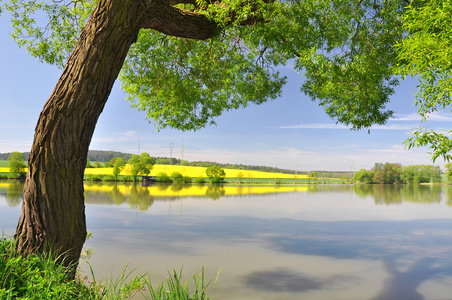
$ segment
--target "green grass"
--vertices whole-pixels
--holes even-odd
[[[133,299],[134,295],[141,294],[145,299],[154,300],[209,300],[207,288],[213,281],[207,282],[204,269],[200,275],[194,275],[186,282],[182,282],[182,269],[169,275],[165,281],[154,287],[151,282],[149,276],[143,275],[132,277],[133,271],[127,271],[127,265],[117,278],[108,279],[103,282],[96,282],[93,269],[90,268],[93,281],[89,281],[78,273],[75,280],[69,280],[70,269],[59,264],[57,259],[46,256],[32,255],[27,258],[15,254],[10,251],[13,242],[9,239],[0,236],[0,299],[5,300],[13,299],[32,300],[37,299],[64,300],[75,299],[110,300]]]
[[[6,160],[0,160],[0,167],[9,167],[9,162]]]
[[[68,269],[58,264],[56,259],[50,259],[49,257],[32,255],[27,258],[17,255],[9,251],[12,244],[11,240],[2,238],[0,242],[0,299],[64,299],[96,299],[94,291],[79,281],[72,280],[68,280]]]

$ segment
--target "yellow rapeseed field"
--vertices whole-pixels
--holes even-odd
[[[9,167],[0,167],[0,173],[9,173],[10,171]],[[28,170],[28,168],[26,168],[25,167],[24,172],[27,172]]]
[[[159,173],[164,172],[170,176],[174,172],[179,172],[184,176],[188,176],[193,178],[198,177],[206,177],[206,169],[208,168],[202,167],[187,166],[169,165],[163,165],[155,164],[149,176],[157,176]],[[244,179],[252,178],[257,179],[291,178],[295,178],[295,175],[289,174],[255,171],[232,169],[224,169],[226,174],[226,178],[235,178],[240,177],[240,173]],[[86,175],[92,174],[95,175],[113,175],[113,168],[89,168],[84,170]],[[130,175],[130,170],[131,166],[127,165],[125,169],[121,173],[121,175]],[[298,179],[304,178],[308,178],[308,175],[296,175]]]
[[[283,179],[288,178],[296,178],[300,179],[309,177],[306,175],[298,175],[278,173],[232,169],[224,169],[227,178],[236,178],[241,177],[244,179],[272,179],[279,178]],[[188,176],[193,178],[202,177],[207,177],[206,172],[206,167],[185,166],[173,165],[163,165],[155,164],[149,176],[156,176],[162,172],[167,173],[170,177],[173,172],[179,172],[184,176]],[[113,168],[88,168],[84,170],[86,175],[113,175]],[[127,165],[120,175],[130,175],[131,166]],[[9,167],[0,167],[0,173],[9,173]]]

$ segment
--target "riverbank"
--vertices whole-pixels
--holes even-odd
[[[56,259],[46,255],[41,256],[35,255],[25,258],[10,252],[12,241],[8,238],[0,236],[0,299],[24,299],[71,300],[75,299],[102,300],[132,299],[136,295],[140,294],[144,299],[155,300],[199,300],[210,299],[207,289],[211,283],[216,285],[218,277],[214,280],[207,281],[204,270],[198,275],[194,275],[186,282],[182,280],[182,269],[174,272],[155,288],[146,275],[141,275],[131,278],[131,272],[127,271],[127,265],[117,278],[112,278],[99,282],[95,280],[91,281],[81,275],[79,269],[74,280],[69,279],[70,269],[58,264]],[[94,272],[91,268],[92,277],[94,277]],[[189,286],[194,288],[189,291]]]

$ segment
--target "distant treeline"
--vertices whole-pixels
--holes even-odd
[[[283,169],[275,167],[265,166],[246,165],[240,164],[222,163],[203,161],[197,161],[191,162],[174,158],[162,157],[153,157],[157,164],[193,166],[208,167],[216,164],[222,168],[231,169],[248,170],[289,174],[305,174],[309,175],[310,172],[297,171],[288,169]],[[116,157],[122,157],[127,162],[133,154],[114,151],[93,150],[89,150],[88,155],[89,162],[100,162],[102,163],[109,162]],[[348,179],[353,177],[352,172],[344,172],[338,171],[334,172],[328,171],[316,171],[318,177]],[[0,160],[7,160],[11,153],[0,153]],[[27,161],[31,152],[24,152],[23,155]]]
[[[0,160],[7,160],[11,153],[12,152],[7,152],[9,153],[0,153]],[[28,160],[30,153],[31,152],[24,152],[22,153],[26,161],[27,160]]]
[[[375,163],[374,167],[370,170],[362,169],[355,173],[353,178],[355,182],[361,183],[394,184],[406,183],[409,184],[432,183],[438,183],[442,181],[441,176],[441,170],[439,166],[427,165],[415,165],[403,166],[399,163],[390,163]],[[448,181],[451,173],[450,171],[446,170]],[[446,168],[449,169],[452,165],[448,167]]]

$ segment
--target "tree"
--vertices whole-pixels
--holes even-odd
[[[129,159],[128,164],[132,165],[131,171],[130,172],[135,182],[136,181],[138,175],[143,175],[145,176],[149,174],[152,169],[154,164],[155,164],[154,160],[148,153],[144,152],[139,155],[134,155]]]
[[[318,178],[318,172],[316,171],[312,171],[311,173],[310,171],[309,177],[313,178],[315,183],[317,182]]]
[[[364,183],[369,184],[373,182],[374,176],[374,172],[365,170],[366,169],[360,169],[359,171],[354,174],[353,180],[359,183]]]
[[[17,176],[22,177],[25,175],[25,170],[26,166],[25,159],[22,153],[14,151],[9,156],[7,160],[8,160],[9,164],[9,168],[11,175],[17,177]]]
[[[238,172],[236,175],[236,176],[239,180],[239,183],[242,183],[242,180],[244,176],[242,172]]]
[[[401,164],[395,163],[390,163],[386,162],[385,164],[381,163],[375,163],[373,170],[374,170],[374,177],[373,181],[376,183],[383,184],[389,184],[400,183],[401,181],[400,175],[402,167]]]
[[[206,174],[209,178],[212,183],[219,183],[223,182],[226,175],[224,170],[218,166],[216,165],[215,165],[208,167],[206,170]]]
[[[440,172],[440,168],[438,166],[428,165],[412,165],[410,166],[406,166],[402,168],[402,174],[401,176],[406,183],[415,184],[435,182],[441,182]]]
[[[418,113],[422,118],[422,122],[426,121],[434,112],[446,109],[452,104],[452,94],[451,90],[452,80],[452,70],[450,66],[452,59],[452,42],[451,38],[452,30],[452,7],[449,0],[433,0],[429,1],[411,1],[404,14],[403,27],[408,34],[404,40],[398,44],[398,57],[399,61],[398,72],[404,76],[415,76],[421,79],[415,102],[418,107]],[[426,146],[430,147],[433,161],[440,157],[448,161],[452,158],[450,153],[452,149],[451,130],[429,130],[423,126],[414,130],[413,135],[405,141],[408,148]]]
[[[113,174],[115,178],[115,180],[117,180],[120,173],[122,172],[126,165],[126,161],[121,157],[118,157],[114,158],[109,162],[113,164]]]
[[[56,1],[11,0],[2,2],[1,8],[10,11],[14,28],[13,38],[41,61],[64,66],[62,74],[39,117],[30,156],[22,209],[16,232],[16,247],[24,254],[42,251],[63,252],[67,255],[66,263],[77,262],[86,236],[83,188],[83,177],[89,146],[96,124],[118,75],[134,106],[146,112],[157,128],[171,127],[183,130],[195,130],[212,123],[223,111],[245,107],[252,103],[259,104],[279,96],[286,79],[280,76],[275,66],[293,64],[295,71],[304,73],[302,91],[321,104],[330,116],[354,129],[368,128],[373,124],[383,124],[393,113],[384,108],[398,81],[392,70],[396,57],[394,45],[402,39],[400,15],[405,4],[403,0],[386,1],[316,0],[299,1],[229,0],[216,1],[170,0],[70,0]],[[36,16],[48,16],[48,22],[40,23]]]

